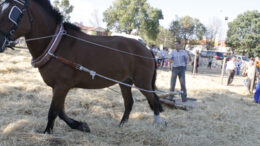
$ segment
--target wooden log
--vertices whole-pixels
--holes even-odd
[[[197,66],[197,61],[198,53],[196,51],[195,56],[193,62],[193,76],[196,72]]]
[[[256,73],[256,67],[257,61],[255,61],[254,66],[253,72],[254,72],[252,80],[251,79],[250,91],[251,95],[253,92],[255,83]]]
[[[173,101],[161,98],[159,99],[161,103],[174,108],[176,109],[187,110],[188,110],[187,107],[186,107],[183,105],[178,105],[173,102]]]
[[[222,66],[221,79],[221,83],[223,86],[223,80],[224,76],[225,66],[227,59],[228,58],[224,57]]]

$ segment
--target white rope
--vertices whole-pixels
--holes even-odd
[[[52,35],[40,37],[29,39],[24,40],[27,42],[28,42],[32,41],[45,39],[50,38],[51,38],[58,35],[57,33],[56,35]]]
[[[85,40],[86,39],[81,39],[81,38],[70,35],[65,32],[62,34],[67,36],[78,40],[81,41],[94,45],[104,48],[112,50],[118,52],[134,56],[142,58],[147,59],[153,60],[157,58],[146,57],[141,55],[136,55],[138,54],[131,53],[124,51],[120,50],[110,47],[102,45],[89,41]],[[57,36],[57,33],[56,35],[52,35],[40,37],[29,39],[24,40],[27,42],[28,42],[32,41],[45,39],[50,38]],[[164,59],[171,59],[167,57],[167,58]]]

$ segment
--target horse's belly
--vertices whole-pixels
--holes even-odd
[[[118,84],[118,82],[122,82],[127,79],[125,78],[120,78],[114,79],[110,78],[112,80],[110,80],[106,79],[96,76],[93,79],[91,76],[91,79],[82,80],[79,84],[76,85],[77,88],[95,89],[99,89],[106,88],[110,86],[112,86],[116,84]],[[115,81],[110,81],[113,80]]]

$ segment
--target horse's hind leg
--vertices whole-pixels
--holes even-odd
[[[121,90],[124,101],[124,103],[125,109],[124,114],[122,118],[119,126],[121,127],[122,126],[128,121],[130,113],[132,109],[133,103],[134,103],[132,95],[131,88],[123,85],[120,85]],[[133,84],[132,80],[130,79],[126,79],[128,80],[124,81],[124,83],[131,85]]]
[[[54,122],[58,114],[59,114],[63,107],[64,106],[65,98],[69,90],[70,89],[66,89],[57,87],[58,88],[53,88],[53,96],[51,104],[48,115],[48,122],[46,128],[44,132],[45,133],[47,132],[49,134],[53,132]]]
[[[160,112],[163,111],[160,103],[158,98],[159,98],[156,94],[147,92],[146,91],[142,91],[140,90],[142,94],[146,97],[151,108],[154,112],[154,121],[156,124],[160,124],[166,126],[166,122],[163,121],[160,116]],[[143,88],[146,89],[151,90],[151,87],[150,89],[148,88]]]
[[[167,125],[166,124],[161,118],[159,113],[163,111],[161,104],[159,100],[159,98],[155,93],[149,92],[144,91],[140,90],[142,94],[146,97],[151,108],[154,112],[154,122],[157,124]],[[134,83],[137,87],[148,90],[153,91],[152,84],[152,77],[149,77],[149,74],[139,73],[135,78]]]

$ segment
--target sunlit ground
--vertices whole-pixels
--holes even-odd
[[[70,129],[64,122],[58,118],[55,123],[54,132],[52,135],[42,134],[47,122],[47,116],[52,94],[51,88],[44,84],[37,69],[33,68],[30,63],[31,59],[29,52],[25,49],[18,49],[14,51],[9,50],[0,56],[0,145],[89,145],[201,145],[229,145],[240,146],[249,145],[260,145],[260,139],[260,113],[259,106],[255,104],[250,96],[246,95],[246,91],[242,84],[243,78],[236,76],[232,86],[220,85],[220,69],[214,69],[209,71],[204,67],[200,67],[199,75],[193,76],[190,72],[190,68],[188,68],[186,79],[188,92],[188,97],[197,99],[198,107],[187,111],[172,109],[164,106],[165,111],[161,114],[163,119],[167,121],[168,125],[166,128],[153,125],[153,113],[150,109],[146,101],[138,102],[134,104],[132,113],[128,123],[123,127],[119,129],[118,125],[123,113],[124,109],[123,101],[121,95],[108,89],[92,90],[86,90],[78,89],[70,91],[66,101],[66,110],[69,116],[78,120],[88,122],[91,129],[91,133],[85,133]],[[165,90],[169,90],[171,71],[163,69],[158,71],[157,84],[157,88]],[[138,90],[133,90],[133,94],[136,99],[144,99]],[[118,85],[110,87],[116,91],[120,91]],[[177,82],[177,89],[179,89],[179,83]]]

